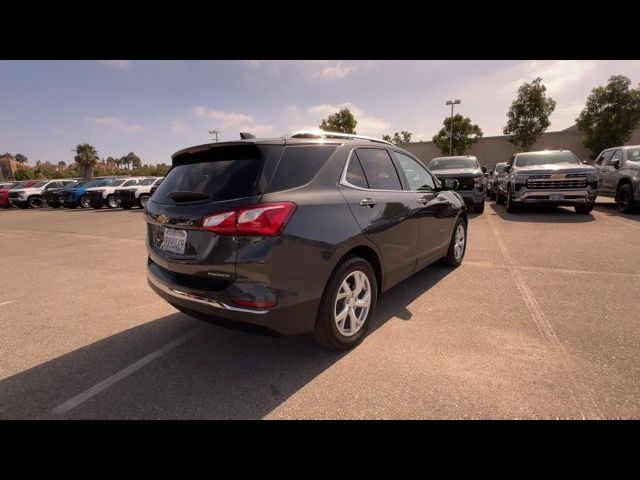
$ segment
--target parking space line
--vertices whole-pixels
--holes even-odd
[[[519,270],[532,271],[536,271],[548,273],[581,274],[579,275],[591,275],[620,276],[628,278],[640,278],[640,273],[619,272],[580,270],[551,267],[529,266],[522,265],[517,267]],[[499,264],[491,262],[470,261],[465,259],[464,265],[468,266],[481,267],[500,269],[504,269],[508,268]]]
[[[145,242],[144,238],[138,239],[123,238],[103,236],[91,235],[77,234],[61,232],[42,231],[34,230],[26,230],[8,229],[3,232],[26,233],[30,233],[42,235],[52,235],[69,236],[77,238],[89,239],[93,240],[98,239],[113,241],[122,241],[141,242]]]
[[[53,414],[63,415],[101,392],[114,385],[158,358],[190,339],[204,328],[204,326],[200,326],[179,337],[157,350],[149,354],[81,393],[59,405],[52,410]]]
[[[560,341],[537,301],[533,293],[527,285],[519,269],[513,261],[495,224],[495,220],[489,217],[489,222],[499,248],[504,258],[506,266],[513,276],[519,291],[541,335],[558,355],[563,364],[569,380],[568,390],[583,419],[589,418],[594,419],[602,418],[602,414],[586,386],[578,380],[569,355]]]
[[[0,302],[0,306],[8,305],[9,304],[13,303],[13,301],[3,301],[5,302]]]
[[[626,217],[621,217],[614,214],[606,214],[605,213],[604,218],[615,222],[622,225],[638,230],[640,230],[640,225],[638,225],[624,221],[624,220],[621,219]]]

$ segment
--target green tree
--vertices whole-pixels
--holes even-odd
[[[97,164],[99,157],[96,149],[92,145],[86,144],[78,144],[75,150],[76,154],[74,160],[78,167],[78,169],[83,180],[93,180],[93,167]]]
[[[15,179],[18,180],[30,180],[35,179],[35,175],[33,170],[30,168],[17,168],[15,174]]]
[[[23,164],[29,163],[28,162],[28,158],[22,154],[20,153],[19,153],[15,155],[15,158],[16,162]]]
[[[410,143],[413,134],[411,132],[403,131],[399,132],[401,133],[395,132],[393,136],[387,134],[382,137],[383,140],[396,144]]]
[[[356,134],[356,129],[357,121],[348,108],[344,108],[325,119],[322,119],[321,123],[319,126],[320,129],[327,131],[351,134]]]
[[[606,86],[599,86],[593,89],[587,100],[584,108],[576,120],[577,127],[584,133],[583,143],[591,152],[591,158],[594,159],[604,149],[625,144],[631,137],[633,131],[640,123],[640,86],[636,89],[630,89],[631,79],[621,75],[615,75],[610,77]]]
[[[471,147],[477,140],[483,136],[483,132],[477,124],[472,124],[471,119],[460,114],[456,114],[453,118],[453,127],[451,127],[451,117],[446,117],[443,122],[443,127],[432,139],[434,143],[441,151],[443,155],[449,155],[450,149],[451,129],[453,130],[452,153],[455,155],[463,155],[468,154]]]
[[[131,152],[129,152],[126,157],[128,165],[129,164],[133,168],[140,168],[142,164],[140,159],[135,153]]]
[[[507,114],[508,121],[503,130],[504,135],[511,135],[510,142],[518,146],[524,151],[528,151],[538,138],[550,125],[549,117],[555,109],[557,103],[546,95],[546,87],[542,82],[542,78],[538,77],[530,83],[526,82],[518,88],[518,97],[513,101]]]
[[[61,170],[65,169],[67,165],[66,166],[66,162],[62,161],[59,161],[57,164],[57,165]]]

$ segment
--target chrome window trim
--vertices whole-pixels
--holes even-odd
[[[416,193],[430,193],[439,191],[437,190],[431,190],[422,192],[420,191],[407,190],[403,189],[399,190],[373,189],[360,187],[352,184],[346,180],[346,174],[353,154],[356,149],[378,149],[383,150],[389,153],[390,150],[395,151],[397,150],[376,146],[358,146],[351,148],[340,177],[339,185],[362,191],[369,192],[403,193],[415,194]],[[437,186],[439,182],[435,176],[431,174],[429,170],[424,167],[426,171],[430,174]],[[409,156],[415,160],[421,165],[421,161]],[[390,156],[392,162],[395,160]],[[405,152],[398,152],[401,153]]]

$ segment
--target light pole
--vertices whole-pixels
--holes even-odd
[[[212,130],[207,133],[215,135],[215,141],[217,144],[218,140],[218,135],[219,131],[215,130]]]
[[[462,103],[459,99],[455,99],[457,100],[451,101],[452,100],[446,101],[446,105],[451,105],[451,111],[450,130],[450,157],[452,154],[452,148],[453,128],[453,115],[454,105]]]

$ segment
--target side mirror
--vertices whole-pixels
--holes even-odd
[[[483,173],[487,173],[487,168],[486,166],[482,166],[481,168]]]
[[[511,166],[508,165],[504,167],[504,173],[507,173],[511,170]]]
[[[611,165],[615,168],[617,169],[620,168],[620,161],[619,159],[615,159],[611,161]]]
[[[449,178],[445,178],[442,182],[442,189],[445,190],[457,190],[459,186],[459,184],[458,180]]]

